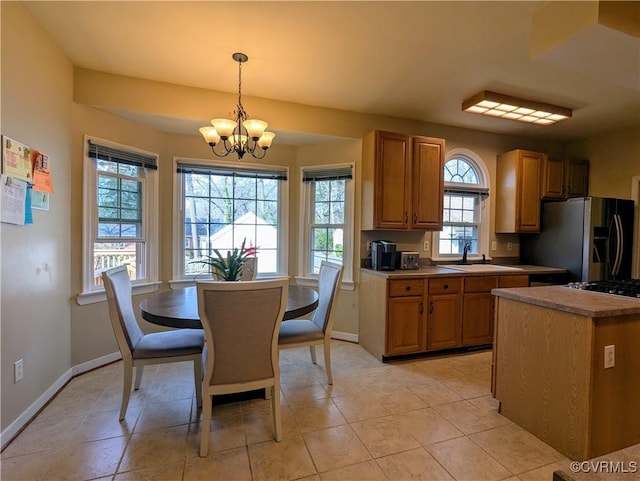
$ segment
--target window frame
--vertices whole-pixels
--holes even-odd
[[[312,215],[314,200],[312,196],[315,191],[313,181],[303,183],[305,172],[315,172],[336,169],[351,168],[352,178],[345,183],[345,190],[343,236],[343,266],[342,289],[353,289],[354,236],[355,184],[355,165],[349,161],[344,163],[326,164],[305,166],[300,168],[300,202],[298,272],[296,279],[299,285],[317,286],[318,274],[310,273],[312,240],[311,232],[313,224]]]
[[[486,192],[486,194],[476,194],[479,198],[479,203],[478,207],[480,218],[478,225],[478,231],[477,252],[469,253],[468,257],[468,261],[481,260],[484,253],[486,260],[490,260],[489,250],[490,218],[489,176],[486,165],[479,155],[472,151],[464,148],[453,149],[446,154],[444,164],[456,158],[460,158],[471,165],[475,170],[478,177],[479,184],[452,183],[444,182],[444,195],[447,195],[447,188],[449,187],[453,190],[475,192]],[[432,234],[432,254],[431,259],[437,261],[446,261],[459,260],[463,253],[449,254],[440,253],[439,249],[440,243],[440,235],[442,231],[434,231]],[[444,168],[443,170],[443,180],[444,178]]]
[[[134,240],[144,242],[144,247],[139,249],[139,263],[144,266],[145,278],[132,280],[132,286],[134,294],[141,294],[155,291],[160,283],[158,279],[158,249],[157,245],[158,233],[158,185],[159,171],[158,154],[93,136],[83,135],[83,205],[82,288],[76,300],[79,305],[89,304],[106,300],[106,294],[103,286],[93,285],[94,273],[93,265],[94,259],[94,243],[99,241],[97,233],[98,220],[97,197],[97,184],[99,172],[97,168],[97,161],[89,156],[89,142],[103,146],[151,157],[155,157],[158,170],[144,169],[144,176],[138,178],[142,184],[142,220],[141,237]]]
[[[173,243],[172,254],[173,258],[172,273],[172,278],[169,282],[170,288],[177,288],[195,284],[195,277],[191,274],[184,274],[183,263],[185,252],[184,239],[185,235],[184,216],[185,209],[181,175],[176,171],[182,163],[207,168],[240,169],[244,168],[254,170],[286,172],[287,180],[281,181],[279,185],[278,214],[278,252],[277,273],[272,275],[260,275],[260,279],[288,276],[288,254],[280,255],[281,252],[288,253],[289,225],[288,217],[289,205],[289,185],[290,177],[289,168],[285,166],[243,162],[239,166],[237,161],[209,160],[176,156],[173,160],[173,170],[172,168],[174,205],[173,212]],[[205,280],[211,277],[199,276],[198,280]]]

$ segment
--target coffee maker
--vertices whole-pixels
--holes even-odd
[[[372,268],[376,270],[383,271],[393,271],[396,267],[396,243],[384,240],[379,240],[375,241],[372,241],[371,246]]]

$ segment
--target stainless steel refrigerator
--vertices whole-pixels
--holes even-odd
[[[571,199],[566,201],[543,203],[541,210],[541,229],[539,234],[521,234],[520,256],[522,264],[530,264],[567,269],[569,281],[589,281],[631,278],[634,220],[634,204],[632,200],[609,198],[588,197]]]

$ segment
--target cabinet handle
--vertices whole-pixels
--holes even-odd
[[[423,302],[422,304],[421,302],[420,307],[419,313],[422,314],[423,314],[424,309]]]
[[[406,286],[405,290],[407,291],[411,291],[411,286]]]
[[[443,289],[448,289],[449,287],[448,283],[447,285],[446,283],[443,287],[445,288]]]
[[[405,216],[404,221],[406,223],[408,223],[408,212],[405,212]]]
[[[434,306],[433,302],[430,302],[429,313],[429,314],[433,314]]]
[[[418,220],[418,214],[416,211],[414,214],[414,224],[417,224]]]

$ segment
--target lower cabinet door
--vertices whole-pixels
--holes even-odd
[[[493,296],[489,293],[470,293],[464,295],[463,308],[462,339],[462,344],[465,346],[488,344],[493,343],[493,323],[494,301]]]
[[[435,295],[429,297],[429,303],[427,321],[427,349],[443,349],[457,347],[461,345],[461,316],[462,310],[460,293],[453,295]]]
[[[395,355],[417,353],[425,350],[425,320],[423,300],[422,296],[407,297],[389,298],[388,304],[386,355],[390,356]]]

